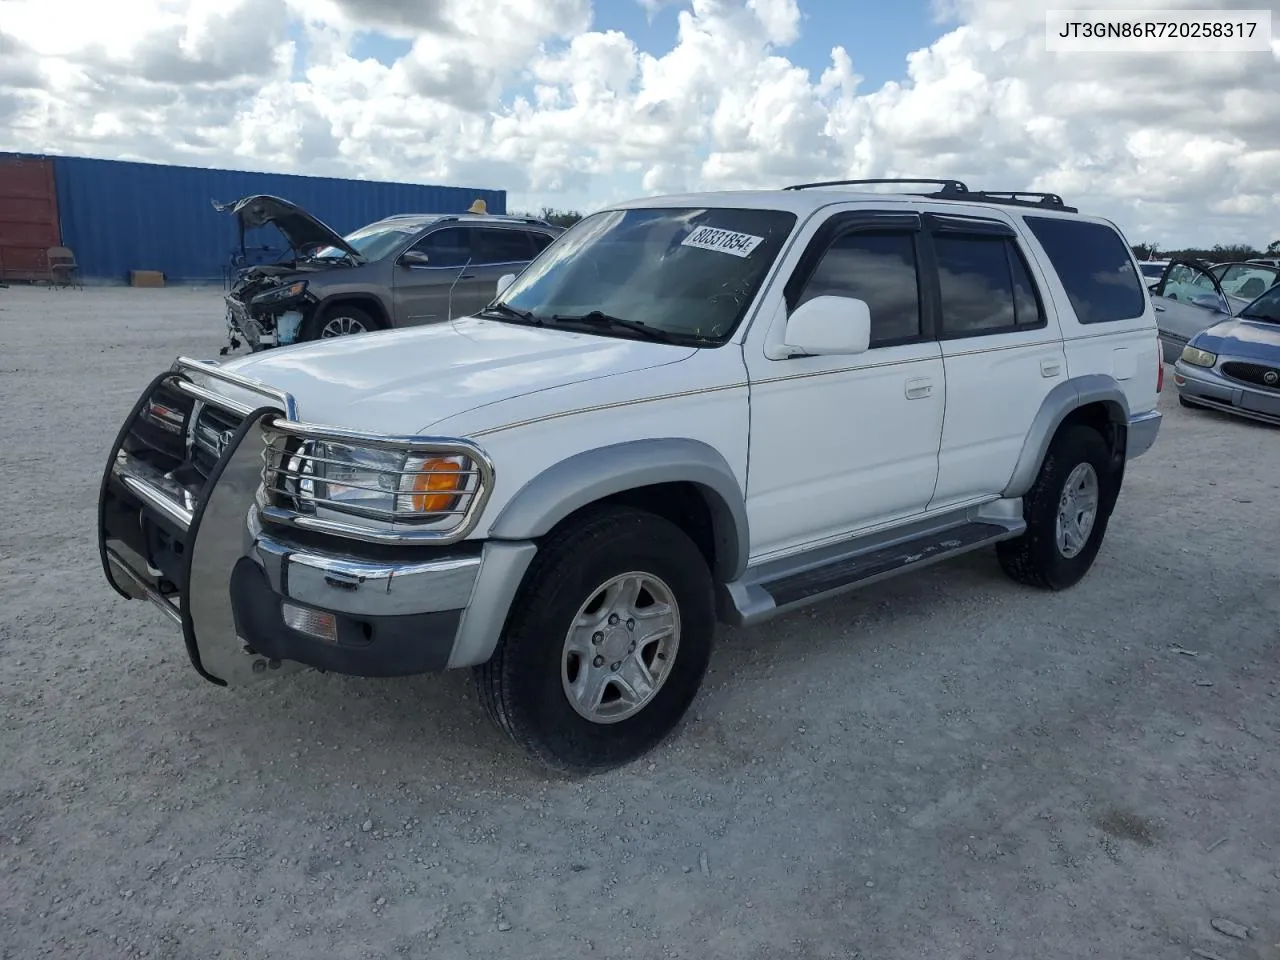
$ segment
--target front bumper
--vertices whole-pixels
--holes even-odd
[[[512,600],[536,549],[532,543],[462,540],[453,543],[392,545],[358,542],[263,521],[256,500],[262,472],[263,424],[295,412],[293,399],[230,373],[203,371],[260,393],[267,404],[254,410],[216,396],[176,371],[159,376],[139,399],[112,448],[100,491],[98,535],[104,573],[111,586],[124,597],[150,600],[180,629],[193,667],[212,683],[234,685],[308,667],[360,676],[402,676],[482,663],[491,655]],[[166,442],[142,413],[158,405],[188,422],[199,414],[175,410],[182,395],[219,403],[244,418],[213,463],[184,457],[175,435]]]
[[[1191,404],[1270,424],[1280,424],[1280,390],[1251,385],[1225,376],[1220,369],[1224,362],[1248,362],[1220,355],[1214,368],[1197,367],[1180,360],[1174,365],[1174,384],[1181,398]]]
[[[255,653],[268,660],[297,662],[312,667],[356,676],[404,676],[445,669],[450,664],[463,615],[474,590],[482,564],[481,550],[431,550],[429,559],[373,560],[303,546],[264,530],[252,512],[248,516],[248,547],[231,574],[230,596],[238,634]],[[295,628],[285,617],[288,610],[294,623],[324,624],[322,631]]]

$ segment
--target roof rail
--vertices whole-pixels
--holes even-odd
[[[1076,208],[1067,206],[1062,197],[1057,194],[1031,191],[982,191],[969,191],[964,198],[992,203],[1023,206],[1052,208],[1069,212],[1079,212]]]
[[[834,186],[857,186],[873,184],[935,184],[941,186],[937,191],[921,193],[912,192],[910,195],[934,199],[963,200],[1003,205],[1053,209],[1071,213],[1079,213],[1077,208],[1066,205],[1062,197],[1056,194],[1031,191],[999,191],[971,190],[963,181],[920,178],[880,178],[824,181],[786,186],[785,190],[801,190],[815,187]]]
[[[448,222],[465,220],[475,222],[495,221],[510,223],[521,223],[544,226],[553,226],[548,221],[537,218],[503,214],[477,214],[466,212],[459,214],[448,214],[440,216],[439,222]]]
[[[829,186],[843,186],[877,184],[903,184],[907,183],[922,184],[937,184],[942,186],[944,190],[950,190],[962,193],[968,193],[968,188],[962,181],[922,178],[882,178],[880,179],[857,179],[822,181],[787,186],[783,189],[792,191]]]

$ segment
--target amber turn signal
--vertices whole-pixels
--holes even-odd
[[[463,489],[467,475],[462,464],[457,459],[443,458],[434,458],[423,461],[418,472],[412,479],[411,489],[413,493],[411,504],[414,512],[429,513],[444,512],[451,509],[458,492]]]

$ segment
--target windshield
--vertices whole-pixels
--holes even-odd
[[[1243,318],[1280,324],[1280,285],[1269,290],[1242,310],[1239,315]]]
[[[343,239],[367,261],[374,261],[383,258],[408,238],[421,230],[422,223],[374,223],[361,228],[347,235]],[[312,255],[316,258],[341,258],[347,256],[346,252],[330,245]]]
[[[495,302],[537,320],[581,317],[594,311],[657,330],[673,339],[691,342],[724,342],[737,327],[797,220],[794,214],[778,210],[687,207],[616,210],[594,214],[579,222],[542,253]],[[629,335],[621,326],[604,324],[590,328],[604,335]]]

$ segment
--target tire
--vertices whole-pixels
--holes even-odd
[[[1091,568],[1105,535],[1111,512],[1118,495],[1119,474],[1112,468],[1111,451],[1099,432],[1088,426],[1073,424],[1061,428],[1051,444],[1035,482],[1024,498],[1024,513],[1027,529],[1019,538],[997,543],[996,553],[1002,569],[1015,581],[1042,589],[1063,590],[1076,585]],[[1078,490],[1082,480],[1086,503],[1091,471],[1093,482],[1093,518],[1080,544],[1074,537],[1063,544],[1058,531],[1059,508],[1069,483]],[[1074,531],[1078,534],[1085,525],[1081,523]]]
[[[305,342],[345,335],[356,335],[381,329],[382,325],[367,311],[359,307],[343,304],[338,304],[307,318],[301,327],[299,341]],[[333,332],[338,329],[346,329],[345,333]]]
[[[578,776],[601,772],[635,761],[666,738],[680,722],[698,692],[709,661],[715,624],[714,589],[707,562],[693,541],[677,525],[645,511],[628,508],[603,508],[551,536],[539,550],[516,597],[493,657],[474,670],[480,698],[490,718],[532,757],[558,773]],[[607,616],[608,608],[587,606],[607,583],[628,574],[646,578],[632,633],[621,609],[619,623],[611,628],[606,622],[576,632],[569,629],[585,606],[588,616]],[[636,657],[645,658],[654,682],[652,695],[629,714],[624,687],[615,678],[595,687],[605,695],[594,717],[583,713],[569,692],[605,675],[620,678],[635,677]],[[676,613],[669,637],[643,642],[659,622],[648,603],[664,595]],[[626,645],[635,637],[641,640],[634,654]],[[569,652],[574,646],[591,652],[589,656]]]

